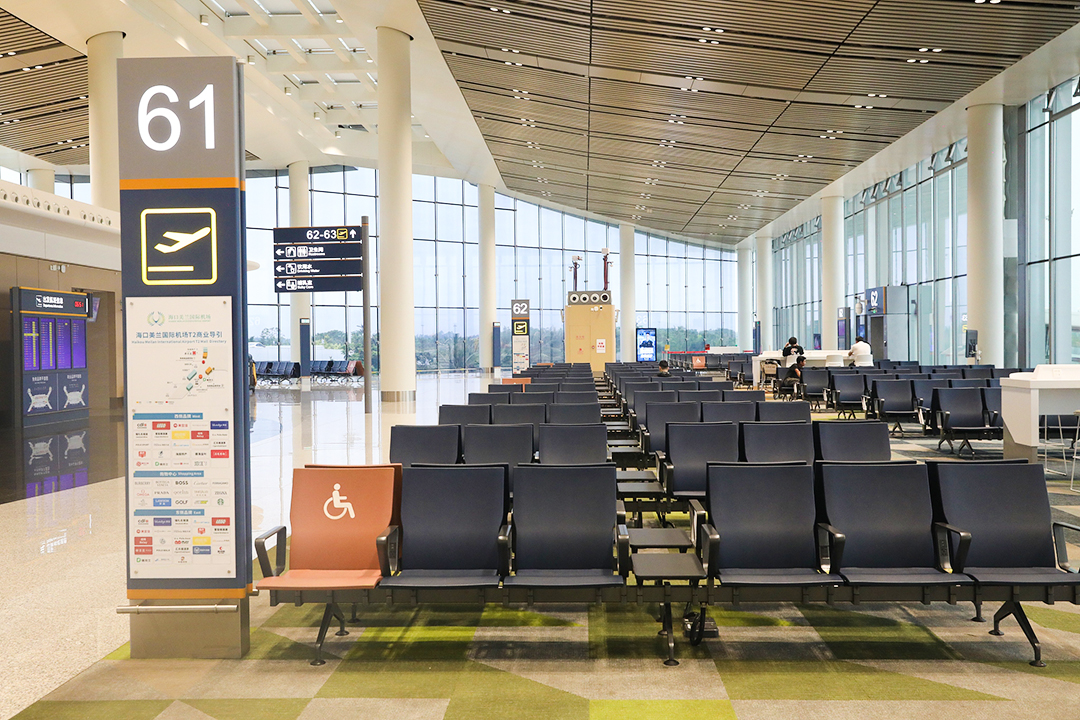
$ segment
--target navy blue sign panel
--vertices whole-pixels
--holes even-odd
[[[274,244],[294,244],[359,241],[361,234],[361,226],[329,226],[327,227],[283,227],[274,229]]]
[[[363,291],[362,277],[347,276],[329,277],[301,277],[282,277],[274,279],[275,291],[279,293],[294,292],[310,292]]]
[[[20,311],[26,314],[41,314],[68,317],[85,317],[89,316],[90,299],[88,294],[29,288],[19,288],[19,305]]]
[[[275,262],[275,276],[283,277],[304,276],[314,277],[321,276],[339,276],[362,277],[362,260],[295,260]]]
[[[279,293],[298,292],[330,292],[343,290],[362,291],[363,265],[363,249],[361,228],[344,226],[331,227],[274,228],[274,290]]]
[[[866,294],[866,315],[884,315],[886,311],[886,293],[884,287],[867,289]]]
[[[274,254],[275,261],[327,260],[332,259],[362,259],[362,242],[343,242],[342,243],[292,244],[283,245],[275,243]]]

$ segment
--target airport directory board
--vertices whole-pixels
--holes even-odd
[[[16,354],[13,376],[17,424],[27,427],[85,418],[89,417],[90,379],[87,363],[87,323],[92,300],[88,294],[44,289],[13,287],[10,292],[13,311],[14,346],[22,350]]]
[[[126,385],[128,598],[243,598],[252,584],[248,410],[246,367],[246,262],[244,237],[242,71],[232,57],[127,58],[118,61],[122,264]]]

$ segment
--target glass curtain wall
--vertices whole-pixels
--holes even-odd
[[[513,299],[528,299],[532,302],[531,353],[533,362],[559,362],[564,359],[563,312],[567,293],[573,289],[573,258],[578,258],[578,290],[601,290],[604,286],[604,249],[609,249],[608,288],[619,297],[619,225],[588,219],[495,193],[497,317],[502,329],[502,366],[511,365],[510,308]],[[417,175],[413,179],[414,284],[417,371],[432,371],[479,367],[479,223],[477,186],[459,180]],[[736,252],[690,244],[657,235],[638,233],[636,254],[638,325],[656,326],[673,350],[701,349],[706,341],[714,345],[734,345],[737,322]],[[250,346],[254,360],[288,360],[290,356],[290,295],[277,293],[273,285],[272,228],[289,225],[288,171],[249,171],[247,178],[248,257],[261,266],[248,274]],[[372,262],[372,332],[373,368],[378,370],[378,208],[376,170],[331,165],[310,170],[311,215],[303,221],[313,226],[359,225],[364,214],[370,218]],[[314,293],[312,307],[312,360],[362,360],[362,296],[361,292]]]
[[[908,358],[926,364],[946,364],[962,362],[967,318],[966,296],[967,176],[966,140],[961,140],[897,175],[863,190],[845,202],[845,246],[846,256],[845,293],[849,307],[854,308],[867,289],[886,285],[909,286]]]
[[[821,349],[821,218],[820,216],[773,239],[774,267],[774,347],[784,347],[789,337],[796,337],[805,349]]]
[[[1026,264],[1022,269],[1025,275],[1026,297],[1020,299],[1026,310],[1026,358],[1021,362],[1026,366],[1047,363],[1063,364],[1080,362],[1080,210],[1080,115],[1080,98],[1076,97],[1077,78],[1029,101],[1025,109],[1026,184]]]

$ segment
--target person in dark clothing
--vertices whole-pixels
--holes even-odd
[[[656,376],[659,377],[671,377],[669,370],[669,363],[665,360],[661,360],[658,365],[659,371]]]
[[[794,364],[787,369],[782,384],[782,388],[796,388],[802,381],[802,370],[805,366],[806,360],[805,356],[799,355]]]
[[[804,349],[798,344],[798,340],[794,337],[790,337],[787,344],[782,351],[782,356],[787,357],[791,355],[799,356],[804,354]]]

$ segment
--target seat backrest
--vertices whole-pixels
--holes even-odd
[[[729,391],[723,390],[724,402],[757,402],[766,400],[766,394],[764,390],[733,390]]]
[[[460,455],[460,427],[456,425],[396,425],[391,427],[390,451],[389,456],[392,463],[401,463],[405,468],[414,463],[427,463],[450,464],[456,463]]]
[[[1021,371],[1017,368],[993,368],[991,371],[991,378],[1007,378],[1013,373]]]
[[[492,424],[517,424],[528,423],[533,426],[533,437],[534,449],[539,445],[539,426],[546,422],[546,405],[527,405],[498,405],[492,406]]]
[[[550,404],[554,402],[554,391],[547,392],[529,392],[517,393],[510,395],[510,404]]]
[[[917,402],[921,401],[923,405],[928,408],[932,406],[933,398],[933,391],[938,388],[948,388],[948,380],[930,379],[914,380],[912,382],[913,393]]]
[[[529,393],[537,392],[544,393],[549,392],[553,393],[559,390],[559,382],[534,382],[533,383],[524,385],[524,392]]]
[[[710,520],[721,536],[719,568],[817,568],[815,534],[815,497],[813,468],[809,466],[790,466],[741,464],[723,465],[712,464],[708,467],[707,498],[706,504]]]
[[[1039,464],[1004,464],[968,462],[936,463],[932,474],[932,489],[945,521],[972,534],[966,565],[973,567],[1054,567],[1056,563],[1051,528],[1051,513],[1043,466]]]
[[[635,395],[635,413],[637,417],[637,421],[639,425],[645,425],[647,421],[648,406],[650,403],[667,402],[678,402],[678,393],[674,390],[651,390],[649,391],[638,391]]]
[[[828,370],[818,370],[807,368],[802,369],[802,381],[805,387],[805,393],[810,394],[818,394],[823,393],[828,386],[829,374]]]
[[[813,465],[814,457],[813,434],[811,424],[803,422],[745,422],[740,424],[740,456],[743,461],[754,463],[784,462],[799,461]]]
[[[978,368],[971,367],[967,368],[962,368],[962,374],[965,379],[988,379],[993,377],[993,368]]]
[[[722,402],[722,391],[718,389],[700,389],[698,390],[677,390],[677,401],[682,402]]]
[[[438,424],[443,425],[454,424],[452,425],[483,424],[490,423],[491,405],[470,404],[468,405],[439,405],[439,420]]]
[[[702,406],[702,421],[707,422],[753,422],[756,418],[756,402],[704,402]]]
[[[649,402],[648,407],[648,422],[647,427],[650,437],[650,446],[653,451],[666,449],[666,424],[674,422],[701,422],[701,407],[699,403],[687,402]]]
[[[400,476],[396,467],[378,466],[294,468],[290,512],[291,537],[289,555],[290,567],[294,569],[355,570],[376,569],[380,567],[376,549],[376,538],[398,517],[395,498],[400,498]]]
[[[883,422],[829,420],[813,422],[814,429],[815,459],[827,461],[870,461],[887,462],[891,460],[891,451],[888,424]]]
[[[496,383],[488,384],[487,388],[487,392],[491,393],[495,392],[500,393],[504,393],[523,392],[524,385],[517,383],[510,383],[506,384]]]
[[[401,569],[406,570],[445,570],[472,569],[497,570],[499,566],[498,536],[508,508],[506,475],[502,467],[459,467],[407,468],[403,471],[401,511]]]
[[[594,390],[590,391],[559,391],[554,394],[554,403],[597,403],[599,397],[597,391]]]
[[[638,391],[659,391],[663,389],[658,382],[649,382],[629,382],[624,384],[622,393],[629,409],[635,409],[635,396]]]
[[[613,465],[576,467],[531,465],[519,468],[515,486],[514,509],[515,556],[517,570],[613,569],[613,543],[616,520],[616,470]]]
[[[963,378],[961,370],[939,370],[932,373],[932,377],[935,379],[954,379],[958,380]]]
[[[944,429],[948,429],[960,427],[983,427],[985,423],[983,412],[983,404],[981,388],[940,388],[935,390],[939,410],[950,414],[944,419]]]
[[[509,404],[511,392],[506,392],[469,393],[468,398],[468,404],[473,405],[486,405]]]
[[[547,422],[553,424],[596,424],[601,422],[601,408],[598,402],[586,403],[558,403],[547,406]]]
[[[539,459],[542,464],[575,465],[595,464],[607,462],[607,428],[602,424],[564,425],[542,424],[539,429]]]
[[[594,383],[590,381],[588,382],[561,382],[559,388],[559,392],[586,392],[595,394],[597,393],[597,389]]]
[[[987,381],[989,379],[981,378],[973,378],[969,379],[949,379],[949,388],[983,388],[988,386]]]
[[[738,438],[738,427],[735,423],[724,422],[720,423],[668,423],[667,428],[667,454],[673,468],[668,483],[668,491],[675,494],[683,492],[704,492],[706,488],[706,469],[709,462],[737,462],[739,457]]]
[[[718,390],[722,391],[734,389],[734,382],[730,380],[722,380],[717,377],[707,378],[709,377],[698,378],[698,390]]]
[[[698,389],[698,383],[695,381],[690,381],[679,378],[669,379],[661,380],[660,384],[663,390],[672,390],[677,391],[684,390],[694,390]]]
[[[757,421],[787,422],[792,421],[809,423],[811,419],[810,403],[806,401],[774,402],[756,402]]]
[[[532,463],[534,448],[534,427],[528,423],[520,424],[486,425],[466,425],[463,429],[463,456],[465,464],[480,464],[497,463],[509,465],[510,469],[511,492],[515,470],[518,465]]]
[[[821,468],[823,506],[828,521],[846,536],[843,557],[843,567],[876,568],[935,567],[935,546],[932,534],[932,506],[926,465],[826,465]]]
[[[990,422],[995,426],[1002,427],[1003,421],[1001,417],[1002,407],[1002,396],[1000,387],[992,387],[982,389],[983,400],[984,408],[991,418]]]
[[[858,374],[839,374],[833,373],[830,378],[831,386],[836,392],[840,402],[856,402],[860,401],[865,388],[863,376]]]
[[[911,382],[906,380],[874,380],[871,387],[871,396],[880,399],[886,412],[913,412],[915,399],[913,395]]]

